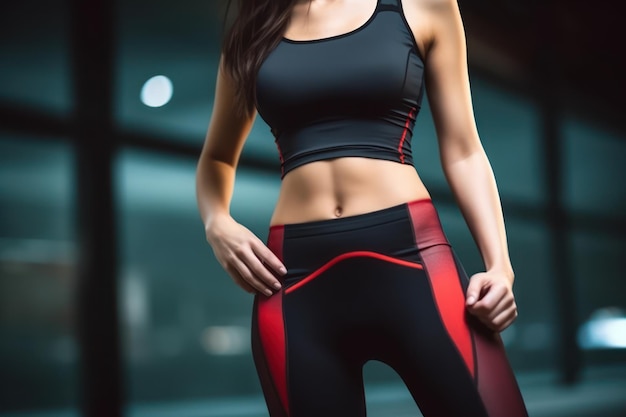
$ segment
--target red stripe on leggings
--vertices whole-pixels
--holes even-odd
[[[513,372],[506,356],[505,350],[499,334],[489,330],[480,324],[481,328],[473,333],[476,347],[478,386],[478,390],[490,417],[506,416],[511,417],[528,417],[527,411]]]
[[[367,251],[354,251],[342,254],[332,259],[297,283],[288,288],[285,292],[287,294],[305,285],[326,271],[333,266],[340,262],[350,258],[361,257],[368,257],[378,259],[383,261],[417,269],[423,269],[423,266],[417,263],[407,261],[395,258],[375,252]]]
[[[449,246],[441,245],[426,249],[420,252],[431,286],[436,304],[440,315],[447,332],[459,351],[471,375],[475,375],[475,368],[473,350],[470,331],[466,320],[465,297],[459,279],[458,273]]]
[[[286,352],[286,343],[282,301],[283,291],[280,291],[269,297],[259,295],[258,304],[258,323],[261,342],[271,376],[285,411],[289,416],[289,409],[287,387]],[[284,226],[274,226],[270,228],[270,234],[268,238],[268,247],[282,262],[283,258],[282,248],[283,248]]]
[[[416,246],[421,250],[431,246],[440,245],[447,245],[448,241],[443,231],[436,209],[430,199],[422,199],[409,202],[408,207],[413,228]]]
[[[434,206],[429,199],[410,202],[408,206],[412,223],[416,246],[420,249],[420,254],[430,283],[437,308],[447,332],[460,353],[471,375],[475,376],[475,367],[471,335],[466,319],[465,296],[461,285],[458,271],[448,242],[442,229],[438,215]]]

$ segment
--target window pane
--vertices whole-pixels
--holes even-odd
[[[611,132],[593,125],[568,117],[563,122],[565,150],[564,173],[565,201],[569,209],[578,212],[615,215],[623,217],[626,212],[626,188],[621,184],[626,173],[626,135]]]
[[[66,1],[25,0],[18,2],[3,2],[0,18],[0,35],[4,41],[0,45],[0,53],[2,64],[0,68],[0,100],[19,105],[39,108],[56,113],[68,113],[71,109],[70,86],[70,64],[68,39],[69,9]]]
[[[117,1],[116,88],[116,115],[120,124],[128,128],[147,129],[201,143],[211,111],[219,50],[221,1],[200,2],[185,0],[178,2],[156,2],[143,0]],[[142,87],[147,80],[155,75],[164,75],[171,80],[173,87],[172,100],[162,107],[150,107],[142,103],[140,95]]]
[[[574,231],[572,242],[572,271],[577,289],[578,321],[580,325],[578,343],[585,352],[587,364],[609,363],[616,362],[626,363],[626,297],[626,282],[623,276],[623,258],[626,251],[626,238],[579,231]]]
[[[239,289],[217,263],[205,239],[202,223],[197,212],[195,197],[195,161],[128,151],[122,154],[117,163],[119,198],[121,261],[121,275],[120,279],[123,334],[129,386],[129,405],[153,400],[166,401],[181,399],[260,394],[260,387],[253,364],[250,348],[250,329],[252,296]],[[276,176],[241,169],[238,173],[232,215],[265,240],[273,205],[278,193],[278,181]]]
[[[77,400],[77,342],[75,332],[75,278],[74,237],[73,157],[68,146],[52,141],[41,142],[33,138],[10,136],[2,134],[0,138],[0,385],[0,411],[57,408],[75,409]]]
[[[177,140],[200,144],[203,142],[212,110],[220,49],[220,42],[226,1],[197,2],[189,0],[157,3],[145,0],[117,1],[118,17],[116,88],[116,119],[124,129],[148,131]],[[268,127],[259,116],[244,148],[244,155],[253,154],[257,157],[261,155],[278,164],[278,156],[272,135]],[[171,81],[172,93],[170,101],[160,107],[150,107],[142,102],[141,94],[145,83],[151,78],[160,75],[167,77]],[[160,91],[158,82],[154,87],[155,94]],[[151,19],[142,19],[148,12]]]
[[[506,92],[486,80],[476,76],[472,78],[472,94],[476,121],[482,143],[493,167],[501,195],[503,199],[522,201],[526,204],[545,203],[542,160],[540,156],[543,152],[539,139],[538,115],[534,105],[526,98]],[[447,186],[440,165],[436,135],[430,109],[424,99],[424,106],[418,118],[413,139],[413,150],[416,161],[416,168],[427,185]]]
[[[503,198],[519,200],[529,205],[546,202],[543,175],[543,160],[541,156],[543,152],[540,139],[539,115],[534,104],[528,98],[506,92],[478,77],[474,77],[472,81],[473,97],[477,126],[486,152],[490,159]]]
[[[118,22],[116,108],[116,119],[124,129],[153,131],[160,136],[169,136],[173,139],[199,144],[203,142],[212,110],[226,1],[196,2],[189,0],[172,3],[159,3],[143,0],[118,1]],[[259,116],[244,148],[244,155],[253,154],[257,157],[261,156],[278,163],[278,154],[269,128]],[[142,103],[140,95],[146,81],[157,75],[167,76],[173,87],[172,99],[161,107],[150,107]],[[146,13],[150,13],[150,19],[141,18]]]

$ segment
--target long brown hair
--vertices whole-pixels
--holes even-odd
[[[235,82],[238,110],[243,114],[250,115],[256,106],[256,76],[262,63],[271,51],[280,41],[288,23],[295,0],[236,0],[237,6],[237,16],[228,30],[222,44],[222,51],[224,59],[224,67]],[[227,13],[232,1],[228,0]]]

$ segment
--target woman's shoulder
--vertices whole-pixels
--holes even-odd
[[[401,0],[404,9],[409,9],[418,10],[424,13],[443,13],[448,12],[452,10],[458,10],[458,4],[457,0]]]
[[[401,0],[405,16],[414,35],[423,50],[427,51],[436,39],[440,37],[440,32],[446,29],[447,26],[459,12],[459,8],[456,0]]]

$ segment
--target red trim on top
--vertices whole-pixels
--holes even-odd
[[[405,155],[404,157],[403,147],[404,141],[405,143],[407,133],[409,128],[410,122],[413,117],[415,113],[416,109],[414,106],[410,111],[405,123],[405,126],[399,142],[398,149],[401,164],[402,163],[404,163]]]
[[[281,173],[281,177],[285,176],[284,175],[284,158],[279,144],[277,140],[275,140],[275,143],[278,151],[280,164]]]
[[[259,294],[257,315],[258,319],[258,325],[261,342],[268,366],[271,378],[273,381],[286,414],[289,415],[288,391],[287,388],[286,341],[282,301],[283,291],[279,291],[270,297],[260,296]],[[268,238],[268,248],[283,262],[283,249],[284,229],[283,225],[271,226]]]
[[[303,279],[285,290],[286,295],[305,285],[338,263],[347,259],[357,257],[369,257],[404,266],[417,269],[423,269],[422,265],[417,263],[395,258],[375,252],[367,251],[355,251],[342,254],[332,259]]]

